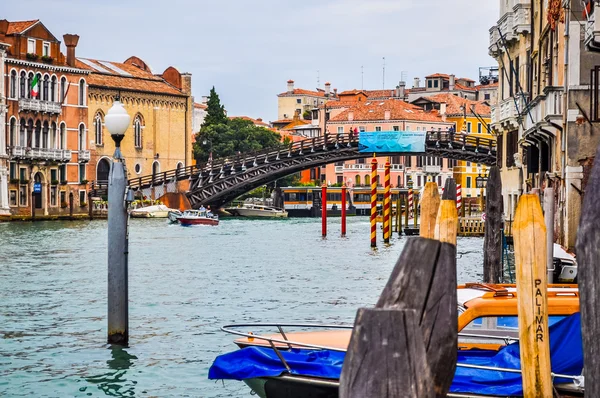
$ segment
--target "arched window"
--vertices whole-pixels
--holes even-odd
[[[56,76],[52,76],[51,82],[50,85],[50,101],[56,102],[56,88],[57,80]]]
[[[36,75],[36,79],[34,80],[35,84],[31,86],[32,94],[36,96],[34,97],[39,100],[42,98],[41,94],[42,78],[43,80],[41,73],[37,73]]]
[[[86,149],[85,129],[85,126],[82,124],[80,124],[78,134],[78,150],[80,150],[81,151]]]
[[[34,143],[33,141],[34,123],[32,119],[29,119],[27,126],[27,135],[26,146],[29,147],[33,147]]]
[[[27,138],[26,129],[26,123],[24,119],[20,119],[19,132],[19,137],[18,146],[25,147],[27,143],[26,136]]]
[[[42,96],[41,97],[44,101],[48,101],[49,99],[49,76],[47,75],[46,74],[43,78],[42,92]]]
[[[134,144],[136,148],[142,148],[142,121],[139,115],[135,117],[133,125],[134,131]]]
[[[12,98],[16,98],[17,96],[17,72],[14,70],[11,71],[10,80],[10,84],[9,97]]]
[[[102,146],[103,144],[103,136],[102,115],[99,111],[95,116],[94,121],[95,141],[96,145]]]
[[[9,134],[9,140],[8,144],[12,147],[17,146],[16,124],[16,118],[12,117],[10,121]]]
[[[364,180],[366,186],[369,186],[370,184],[370,177],[367,173],[367,175],[365,175]]]
[[[355,178],[355,186],[357,186],[357,187],[361,185],[361,179],[360,175],[356,175]]]
[[[182,175],[183,171],[184,170],[182,170],[184,166],[182,162],[178,162],[176,166],[176,176],[178,177]]]
[[[83,79],[81,79],[79,83],[79,102],[78,102],[80,106],[84,106],[86,104],[85,97],[85,80]]]
[[[152,165],[152,173],[153,177],[159,173],[160,173],[160,164],[159,162],[155,160]]]
[[[47,121],[45,121],[43,125],[42,134],[42,138],[40,147],[43,148],[48,148],[49,129],[49,125]]]
[[[50,130],[50,139],[49,148],[55,149],[58,147],[57,144],[57,140],[56,123],[54,122],[52,122]]]
[[[65,76],[61,77],[60,92],[60,100],[61,104],[64,104],[65,103],[65,99],[67,95],[68,87],[68,82]]]
[[[27,79],[27,88],[26,86],[27,94],[27,98],[32,98],[32,84],[34,80],[34,76],[33,72],[29,72]]]
[[[27,96],[27,88],[26,90],[27,82],[27,76],[25,71],[21,71],[20,76],[20,80],[19,84],[20,90],[20,98],[26,98]]]
[[[41,121],[38,120],[35,125],[34,141],[33,148],[40,148],[41,146],[41,132],[42,128]]]
[[[59,148],[61,149],[65,149],[66,147],[66,126],[64,122],[62,124],[61,122],[59,133]]]

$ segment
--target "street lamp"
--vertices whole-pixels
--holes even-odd
[[[481,213],[485,212],[484,208],[485,204],[484,190],[486,187],[488,178],[485,174],[485,172],[484,171],[482,176],[482,170],[481,166],[477,166],[478,171],[478,175],[475,179],[476,184],[476,188],[480,189],[480,199]]]
[[[208,143],[209,145],[209,155],[208,162],[212,162],[212,141],[206,138],[204,138],[202,142],[202,143],[205,147]]]
[[[108,194],[108,340],[110,344],[128,345],[128,222],[128,214],[127,209],[128,203],[133,199],[131,190],[126,196],[127,181],[124,161],[119,147],[131,120],[127,112],[117,97],[105,117],[105,125],[115,143],[115,149],[109,173]]]

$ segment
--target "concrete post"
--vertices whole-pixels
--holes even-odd
[[[109,172],[108,205],[108,344],[127,345],[128,341],[128,241],[127,224],[128,214],[125,205],[125,194],[127,181],[125,175],[125,169],[118,146]]]
[[[548,283],[553,283],[553,255],[554,233],[554,219],[555,215],[554,200],[554,188],[545,188],[544,191],[543,201],[544,211],[544,218],[546,227],[547,241],[547,273]]]

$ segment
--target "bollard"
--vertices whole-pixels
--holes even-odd
[[[371,235],[371,247],[376,247],[376,228],[377,206],[377,161],[374,156],[371,163],[371,211],[370,215]]]
[[[413,189],[411,188],[409,188],[408,193],[408,202],[407,211],[408,215],[407,220],[408,220],[413,211]],[[407,221],[406,226],[408,226],[408,221]]]
[[[73,220],[73,211],[74,203],[73,192],[70,192],[69,195],[69,215],[71,220]]]
[[[321,188],[322,188],[321,197],[322,197],[321,201],[322,207],[322,237],[326,237],[327,235],[327,186],[324,182]]]
[[[391,222],[390,215],[390,172],[391,166],[388,158],[385,164],[384,169],[384,194],[383,217],[383,233],[384,243],[390,243],[390,220]]]
[[[440,204],[440,198],[437,183],[433,182],[427,182],[423,190],[421,205],[421,218],[419,235],[424,238],[433,239],[436,223],[436,217],[437,217]]]
[[[347,188],[345,183],[344,182],[341,188],[341,236],[344,237],[346,236],[346,192]]]

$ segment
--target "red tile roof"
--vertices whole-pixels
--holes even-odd
[[[442,118],[437,111],[426,112],[421,108],[401,100],[391,99],[380,101],[376,100],[352,106],[342,112],[338,115],[330,119],[331,122],[340,121],[348,121],[348,113],[353,112],[353,121],[385,121],[385,115],[386,111],[390,111],[390,120],[410,120],[436,122],[442,122]]]
[[[99,86],[118,89],[118,88],[138,91],[149,92],[172,95],[183,95],[182,92],[168,83],[161,77],[153,74],[149,71],[141,69],[133,65],[115,62],[102,61],[90,59],[78,58],[76,63],[76,67],[92,71],[87,80],[88,84],[92,86]],[[108,64],[115,68],[122,70],[126,74],[120,73],[105,65]],[[82,62],[83,59],[87,62]]]
[[[235,119],[237,118],[250,121],[254,124],[258,126],[267,127],[269,126],[268,123],[263,122],[262,119],[256,119],[246,116],[228,116],[229,119]]]
[[[193,106],[195,107],[193,108],[206,109],[207,109],[207,105],[206,104],[198,103],[194,102]]]
[[[284,92],[277,95],[280,96],[284,96],[291,95],[289,96],[296,95],[305,95],[321,97],[325,97],[325,95],[324,91],[314,91],[296,88],[291,92]]]
[[[457,80],[461,80],[469,82],[475,82],[475,81],[469,78],[465,78],[463,77],[461,78],[457,78]]]
[[[28,29],[36,23],[39,22],[39,18],[35,20],[25,21],[15,21],[9,22],[8,29],[6,34],[8,35],[21,33]]]
[[[347,90],[339,93],[338,96],[352,95],[356,95],[361,93],[365,95],[365,96],[367,95],[365,91],[363,90],[351,89],[353,90]]]
[[[442,77],[440,78],[445,78],[449,79],[449,75],[448,74],[437,73],[430,75],[429,75],[424,78],[437,78]]]
[[[490,83],[486,85],[478,85],[474,87],[478,90],[485,89],[493,89],[499,87],[499,83],[497,82],[493,82],[495,83]]]
[[[469,87],[462,85],[458,83],[456,83],[455,86],[455,90],[471,91],[475,91],[478,90],[474,87]]]
[[[463,115],[463,111],[460,106],[466,105],[467,109],[467,113],[471,113],[472,106],[475,105],[475,112],[483,117],[491,117],[491,108],[483,102],[480,102],[467,99],[448,93],[444,93],[428,97],[424,97],[431,101],[439,103],[446,103],[446,115]]]

